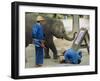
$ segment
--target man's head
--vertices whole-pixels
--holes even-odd
[[[64,54],[67,50],[65,48],[61,48],[61,55],[65,56],[64,55]]]
[[[44,17],[42,16],[37,16],[37,20],[36,18],[37,22],[38,22],[42,24],[43,25],[47,24],[46,23],[46,21]]]
[[[61,48],[60,53],[58,56],[59,63],[65,63],[64,54],[66,52],[65,48]]]

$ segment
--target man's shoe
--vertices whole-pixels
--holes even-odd
[[[36,64],[35,67],[41,67],[43,65],[41,64]]]

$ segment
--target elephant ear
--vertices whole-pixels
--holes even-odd
[[[54,36],[58,38],[63,38],[63,35],[64,37],[66,30],[65,32],[64,26],[61,20],[57,19],[54,19],[53,22],[52,27],[52,31],[51,31]]]
[[[44,28],[50,32],[52,32],[54,30],[52,25],[53,25],[55,21],[54,20],[54,19],[47,16],[45,16],[45,18],[47,22],[44,27]]]

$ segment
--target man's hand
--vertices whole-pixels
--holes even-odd
[[[41,47],[44,48],[46,48],[44,44],[45,43],[41,43]]]

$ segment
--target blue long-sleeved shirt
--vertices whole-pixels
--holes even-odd
[[[44,38],[44,34],[42,25],[41,25],[38,23],[37,23],[33,25],[32,28],[32,37],[36,39],[43,40]]]
[[[71,48],[72,49],[68,49],[64,54],[65,60],[66,62],[69,61],[73,64],[78,64],[78,60],[81,60],[82,56],[82,55],[81,51],[75,51],[75,50]]]
[[[32,38],[34,38],[34,42],[35,46],[40,47],[41,41],[42,40],[44,40],[44,34],[42,25],[38,23],[37,23],[33,25],[32,28]]]

